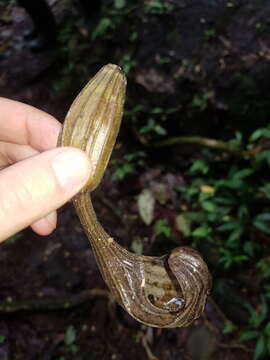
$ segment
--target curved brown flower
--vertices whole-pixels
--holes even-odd
[[[107,234],[98,221],[92,205],[89,193],[95,189],[99,184],[106,168],[116,139],[121,121],[125,96],[126,80],[124,75],[118,66],[110,64],[101,69],[97,74],[85,87],[74,101],[66,117],[62,133],[59,138],[59,146],[74,146],[86,151],[92,163],[92,173],[86,186],[73,200],[75,208],[94,251],[100,270],[104,279],[118,303],[124,307],[129,314],[139,321],[150,326],[159,327],[173,327],[186,326],[200,316],[204,309],[205,303],[211,287],[211,278],[207,266],[198,252],[190,247],[180,247],[173,250],[170,255],[159,257],[144,256],[131,253],[122,247]]]

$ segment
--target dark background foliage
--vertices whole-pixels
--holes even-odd
[[[23,37],[24,31],[31,28],[31,20],[15,1],[0,0],[0,95],[28,103],[49,112],[62,121],[73,99],[87,81],[100,67],[109,62],[119,64],[127,75],[128,85],[124,119],[116,147],[103,183],[94,196],[97,212],[106,229],[126,247],[137,253],[159,255],[168,252],[175,246],[190,245],[200,250],[209,266],[213,277],[213,290],[203,316],[189,328],[164,330],[147,328],[135,322],[109,299],[89,246],[74,212],[69,204],[60,210],[58,227],[54,234],[45,238],[36,237],[29,229],[1,243],[0,260],[0,359],[84,359],[182,359],[267,359],[270,355],[269,287],[270,269],[270,184],[269,180],[270,152],[270,65],[270,4],[268,0],[143,0],[103,0],[100,14],[94,13],[88,20],[83,17],[75,0],[48,0],[57,22],[58,40],[53,48],[38,52],[31,52]]]

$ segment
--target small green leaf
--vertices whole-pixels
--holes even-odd
[[[70,345],[74,343],[76,339],[76,333],[75,329],[72,325],[68,327],[65,334],[64,341],[66,345]]]
[[[207,174],[209,170],[209,166],[207,164],[204,160],[198,159],[199,160],[194,160],[192,165],[190,169],[190,172],[193,173],[199,172],[203,174]]]
[[[216,208],[215,204],[213,202],[207,201],[203,201],[201,204],[204,210],[205,210],[209,212],[215,212]]]
[[[233,179],[234,180],[241,180],[249,176],[254,173],[254,170],[249,168],[245,168],[240,170],[235,173],[234,172]]]
[[[165,136],[167,133],[166,129],[164,128],[160,125],[155,125],[154,130],[156,133],[157,134],[163,136]]]
[[[268,165],[269,167],[270,165],[270,150],[265,150],[261,152],[255,157],[255,165],[259,166],[263,164],[264,160]]]
[[[240,341],[246,341],[257,338],[259,335],[259,331],[245,331],[245,333],[244,331],[240,337]]]
[[[114,5],[116,9],[120,9],[124,7],[126,5],[126,1],[124,0],[114,0]]]
[[[236,224],[238,225],[230,234],[228,238],[227,243],[228,245],[233,246],[236,241],[239,240],[244,231],[240,224]]]
[[[257,140],[261,137],[263,136],[267,138],[270,138],[270,129],[264,128],[260,128],[262,129],[258,129],[254,132],[253,133],[250,137],[249,140],[251,142],[253,142]]]
[[[196,237],[204,238],[208,236],[210,234],[211,230],[210,228],[202,226],[201,226],[197,228],[192,232],[192,234],[195,238]]]
[[[263,335],[261,335],[256,344],[254,356],[254,360],[256,360],[263,356],[265,353],[266,352],[265,339]]]
[[[153,114],[159,114],[163,112],[163,109],[158,107],[154,108],[151,110],[152,115]]]
[[[2,335],[0,335],[0,344],[3,344],[5,342],[6,338],[6,336]]]
[[[270,320],[265,327],[264,332],[266,336],[270,338]]]
[[[238,224],[234,222],[230,222],[223,224],[216,228],[217,231],[223,232],[233,230],[237,227],[238,227]]]
[[[108,29],[111,25],[111,20],[108,18],[102,18],[99,22],[98,24],[93,31],[91,36],[94,41],[98,36],[99,36],[103,35]]]
[[[261,306],[259,318],[260,319],[260,323],[262,323],[266,318],[268,314],[268,306],[267,302],[266,302],[264,297],[262,297],[262,301]]]
[[[70,351],[72,354],[76,354],[79,350],[79,348],[76,344],[72,344],[70,347]]]
[[[256,216],[256,220],[263,221],[270,221],[270,213],[262,213]]]
[[[230,206],[235,205],[236,201],[236,199],[229,195],[226,196],[228,197],[215,197],[215,202],[218,204],[224,205],[228,205]]]
[[[225,334],[227,334],[231,333],[237,329],[237,326],[232,323],[227,324],[223,329],[223,333]]]
[[[270,357],[270,337],[269,337],[266,342],[267,353]]]
[[[168,238],[171,236],[172,232],[170,226],[169,228],[168,220],[166,219],[160,219],[155,223],[154,228],[155,235],[162,235]]]
[[[270,226],[269,226],[265,223],[261,221],[259,221],[255,219],[255,221],[253,221],[253,226],[260,230],[261,231],[267,234],[270,234]]]
[[[245,241],[243,248],[244,252],[250,256],[250,257],[254,256],[255,251],[256,247],[257,244],[255,242],[251,241],[247,241],[246,243]]]
[[[126,163],[121,167],[120,167],[113,173],[112,178],[114,181],[119,180],[123,180],[126,176],[126,175],[135,173],[136,172],[134,164]]]

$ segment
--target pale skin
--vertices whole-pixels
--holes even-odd
[[[56,210],[73,197],[83,186],[89,177],[91,164],[85,153],[78,149],[68,147],[56,148],[57,140],[62,125],[52,116],[31,106],[18,102],[0,97],[0,220],[0,242],[29,226],[39,235],[48,235],[56,228]]]

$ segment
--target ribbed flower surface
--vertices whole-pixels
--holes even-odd
[[[117,65],[109,64],[101,69],[89,82],[78,95],[74,101],[65,119],[61,142],[60,146],[71,146],[79,148],[86,152],[91,161],[91,167],[92,171],[84,190],[94,190],[99,184],[106,168],[118,133],[122,117],[125,96],[126,82],[125,76],[121,70]]]

